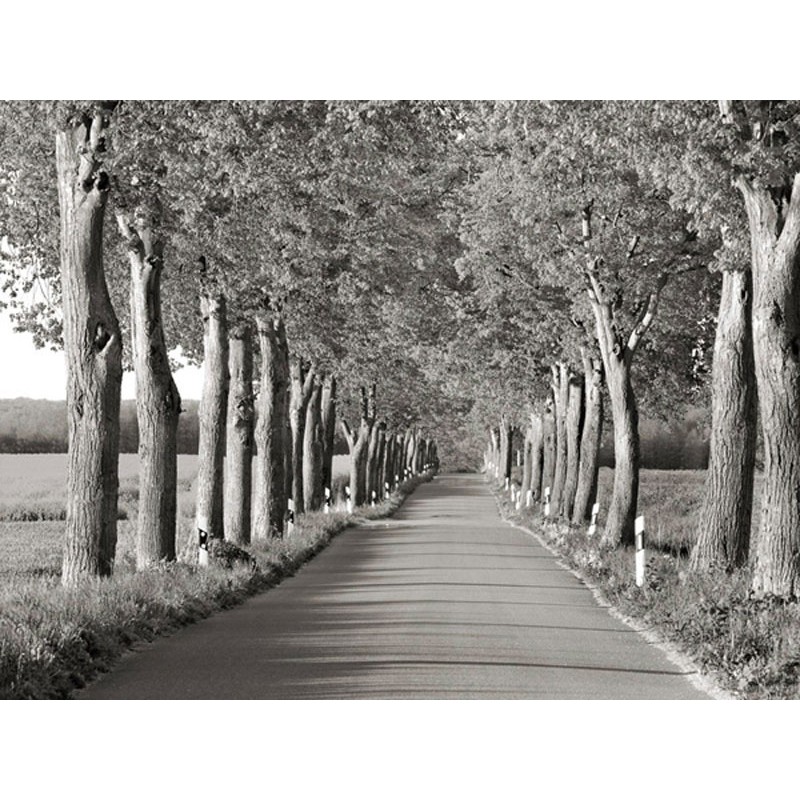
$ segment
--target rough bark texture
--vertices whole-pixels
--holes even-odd
[[[591,518],[591,509],[596,501],[597,481],[599,462],[599,454],[602,435],[603,405],[603,397],[602,393],[603,375],[602,362],[598,359],[590,359],[584,354],[583,360],[585,376],[584,391],[584,419],[581,437],[579,474],[572,517],[573,524],[579,524]]]
[[[248,324],[235,326],[229,337],[229,368],[230,382],[228,398],[226,444],[224,511],[225,538],[236,544],[248,544],[251,539],[251,511],[254,407],[253,386],[253,363],[252,330]]]
[[[501,454],[500,458],[501,466],[501,480],[504,486],[507,480],[510,482],[512,472],[513,460],[513,451],[512,447],[513,429],[509,422],[503,417],[500,428],[500,444]]]
[[[574,375],[569,377],[567,411],[565,429],[567,444],[566,475],[560,503],[560,516],[569,521],[572,516],[577,488],[580,459],[580,448],[581,428],[583,421],[583,404],[584,382],[580,376]]]
[[[753,345],[764,448],[764,478],[759,529],[756,541],[752,588],[757,595],[773,595],[787,598],[800,596],[800,177],[795,177],[790,197],[740,178],[737,185],[744,197],[751,232],[753,294]]]
[[[171,373],[163,328],[160,287],[163,264],[163,245],[154,235],[148,221],[140,216],[133,225],[124,214],[118,214],[119,228],[127,243],[131,272],[131,333],[136,384],[136,403],[139,438],[139,501],[137,525],[136,559],[137,569],[142,570],[164,561],[174,561],[176,556],[177,486],[177,431],[182,402]]]
[[[543,442],[543,460],[541,490],[541,499],[544,500],[545,494],[545,489],[550,488],[552,497],[552,489],[555,472],[555,444],[556,432],[554,408],[552,398],[549,397],[542,416]]]
[[[385,436],[385,441],[382,470],[383,478],[383,491],[385,497],[394,487],[394,454],[396,439],[394,435],[387,433]]]
[[[567,475],[567,419],[569,384],[570,375],[567,365],[562,362],[552,368],[554,401],[555,401],[555,461],[554,474],[551,495],[551,505],[554,514],[558,514],[562,503],[562,497]]]
[[[119,325],[107,291],[102,254],[103,228],[109,182],[100,162],[104,122],[99,111],[94,118],[56,135],[56,156],[60,218],[60,253],[64,341],[67,372],[68,457],[66,527],[61,583],[74,586],[86,577],[111,575],[113,569],[117,536],[119,417],[122,370],[122,352]]]
[[[373,384],[368,395],[366,387],[361,387],[361,422],[356,435],[342,419],[342,426],[350,451],[351,460],[350,481],[351,498],[354,507],[364,504],[367,500],[366,491],[366,466],[368,449],[371,433],[374,425],[375,387]]]
[[[321,399],[322,409],[323,444],[324,448],[323,459],[323,470],[322,474],[323,488],[332,488],[333,471],[332,466],[333,462],[336,418],[336,378],[332,375],[328,375],[324,382]]]
[[[542,493],[543,458],[544,452],[543,420],[541,415],[537,413],[531,413],[530,441],[529,448],[531,466],[531,475],[530,480],[531,500],[532,504],[537,502],[541,499]]]
[[[225,427],[227,412],[228,378],[228,343],[225,298],[218,293],[211,292],[201,295],[201,310],[204,327],[204,354],[202,395],[199,410],[199,430],[196,523],[198,528],[208,533],[209,539],[224,538],[223,494],[225,442]]]
[[[531,428],[526,428],[523,444],[523,469],[520,490],[522,498],[522,504],[524,506],[527,494],[531,487],[532,466],[531,455]]]
[[[294,510],[296,515],[304,513],[305,509],[303,486],[303,455],[305,424],[308,405],[314,385],[314,370],[310,368],[304,372],[299,360],[292,360],[290,364],[290,411],[289,416],[291,432],[292,454],[291,468],[292,472],[292,487],[291,491],[294,502]]]
[[[307,408],[304,432],[303,459],[303,494],[306,511],[316,511],[322,507],[324,500],[323,468],[324,456],[324,442],[321,411],[322,389],[319,380],[315,380]]]
[[[287,509],[288,494],[286,490],[286,462],[289,387],[288,348],[282,316],[261,314],[257,319],[261,356],[260,389],[257,401],[257,421],[255,434],[257,454],[256,459],[256,507],[253,531],[254,538],[263,539],[274,536],[282,536]]]
[[[749,271],[725,271],[723,281],[715,342],[712,373],[712,415],[709,465],[706,475],[705,496],[691,560],[693,569],[721,568],[729,571],[747,563],[749,553],[757,424],[757,403],[751,322],[752,300],[752,279]]]

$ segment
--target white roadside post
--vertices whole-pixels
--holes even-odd
[[[376,503],[376,491],[373,489],[371,492],[371,507],[375,507]]]
[[[532,490],[528,489],[526,493],[526,507],[530,507],[532,502]]]
[[[505,477],[504,486],[505,490],[507,491],[511,488],[510,485],[510,479],[509,477]]]
[[[518,512],[521,508],[522,500],[522,493],[521,489],[516,492],[516,509]]]
[[[545,488],[545,495],[544,514],[545,518],[550,516],[550,488],[549,486]]]
[[[324,511],[325,515],[330,513],[331,499],[331,491],[329,487],[325,487],[325,494]]]
[[[208,566],[209,560],[208,533],[201,528],[198,528],[198,543],[199,547],[198,552],[198,565],[202,567]]]
[[[518,467],[522,466],[521,451],[518,449],[516,452],[516,459],[517,467]]]
[[[587,532],[587,536],[592,536],[596,533],[597,527],[597,518],[599,513],[600,507],[599,503],[595,502],[592,508],[590,525]]]
[[[396,488],[398,486],[400,482],[398,473],[397,475],[396,473],[394,477],[394,482]]]
[[[287,527],[286,531],[288,536],[292,535],[294,528],[294,502],[291,498],[288,500],[287,523]]]
[[[645,571],[646,559],[645,546],[644,523],[644,516],[638,516],[635,521],[635,578],[637,587],[643,587],[645,582]]]
[[[345,488],[346,502],[346,507],[347,513],[352,513],[353,507],[350,488],[348,484]]]
[[[385,481],[384,485],[385,493],[385,498],[388,498],[390,494],[390,486],[388,481]]]

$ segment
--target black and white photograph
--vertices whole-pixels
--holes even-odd
[[[636,782],[656,780],[646,766],[704,746],[700,730],[780,726],[787,700],[800,699],[800,100],[710,99],[777,95],[798,86],[757,76],[695,47],[709,31],[669,36],[692,25],[681,2],[661,33],[661,13],[602,29],[563,10],[528,16],[530,70],[509,6],[486,7],[465,26],[458,5],[392,7],[365,21],[366,4],[253,14],[193,21],[165,9],[163,31],[156,3],[83,21],[62,10],[27,26],[48,30],[16,84],[9,55],[0,107],[0,700],[30,737],[39,729],[120,732],[115,759],[172,751],[201,791],[266,791],[272,778],[225,784],[229,760],[316,780],[314,764],[335,764],[337,794],[350,782],[335,756],[348,741],[380,753],[349,796],[509,796],[518,766],[562,745],[603,766],[617,749],[636,764]],[[495,763],[513,752],[514,768],[499,780],[468,773],[482,749]],[[563,797],[555,772],[569,774],[577,765],[561,751],[541,792]],[[424,789],[408,782],[448,763],[456,776]],[[190,793],[168,765],[170,792]],[[649,47],[671,56],[646,65]],[[300,795],[335,789],[321,782]]]

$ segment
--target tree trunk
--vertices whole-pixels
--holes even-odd
[[[119,418],[122,371],[122,351],[119,324],[108,294],[103,262],[103,226],[110,181],[100,161],[104,149],[102,112],[98,110],[92,119],[56,135],[56,157],[60,219],[60,254],[64,343],[67,371],[68,451],[66,529],[61,583],[72,587],[86,577],[112,574],[117,541],[119,433]]]
[[[583,404],[584,380],[580,376],[572,375],[568,381],[568,398],[565,431],[567,446],[566,476],[561,498],[560,513],[565,520],[569,521],[572,517],[577,489],[580,458],[581,427],[583,420]]]
[[[333,463],[336,419],[336,379],[332,374],[326,377],[323,387],[321,400],[322,408],[323,448],[324,446],[322,479],[324,488],[332,489],[333,481]]]
[[[497,479],[499,479],[500,472],[499,468],[500,460],[500,445],[499,438],[500,434],[499,429],[493,427],[490,431],[490,455],[491,473],[490,477]]]
[[[759,529],[756,541],[752,588],[757,595],[772,595],[787,598],[800,597],[800,178],[797,174],[787,203],[786,193],[775,192],[740,178],[737,184],[744,197],[751,231],[753,296],[753,346],[764,449],[764,478]]]
[[[317,511],[322,507],[324,499],[324,486],[322,478],[324,455],[324,447],[321,410],[322,390],[319,380],[315,380],[307,408],[304,438],[303,469],[303,491],[305,510],[310,511]]]
[[[366,387],[361,387],[361,420],[357,436],[350,429],[346,422],[342,419],[342,427],[350,449],[351,461],[350,488],[352,502],[354,508],[363,504],[367,501],[366,490],[366,466],[369,442],[374,422],[373,416],[375,387],[373,386],[368,397]]]
[[[258,405],[257,423],[255,432],[257,453],[256,462],[257,489],[256,494],[256,508],[253,536],[257,539],[282,536],[287,509],[286,470],[289,377],[288,370],[288,348],[283,320],[280,315],[271,316],[260,314],[257,319],[261,356],[260,390],[257,401]]]
[[[560,362],[557,367],[552,368],[555,405],[555,461],[554,474],[551,495],[551,506],[554,514],[558,514],[562,503],[562,496],[567,474],[567,416],[569,385],[570,374],[566,363]]]
[[[177,430],[182,401],[172,376],[164,334],[161,307],[161,275],[163,267],[163,243],[154,236],[149,222],[139,214],[133,226],[124,213],[118,213],[118,221],[121,233],[126,240],[131,270],[131,333],[136,384],[136,403],[139,438],[139,501],[137,525],[136,559],[137,569],[144,570],[163,561],[174,561],[176,557],[177,485]]]
[[[251,539],[251,509],[254,411],[252,330],[249,323],[235,326],[229,337],[229,367],[230,383],[227,415],[224,520],[226,538],[238,545],[249,544]]]
[[[366,503],[373,501],[373,491],[377,499],[377,460],[379,448],[379,438],[380,424],[374,424],[371,431],[368,445],[365,471],[366,477]]]
[[[539,502],[542,495],[542,486],[543,464],[544,446],[543,423],[542,416],[537,413],[531,413],[531,421],[529,451],[531,466],[530,487],[532,504]]]
[[[638,412],[630,376],[630,366],[625,359],[611,353],[605,365],[611,406],[614,431],[614,453],[615,461],[613,489],[602,542],[610,546],[632,546],[635,539],[634,526],[638,502],[640,459],[640,441],[638,429]]]
[[[394,471],[393,467],[394,457],[394,451],[396,439],[394,435],[387,433],[385,436],[385,442],[382,471],[383,477],[383,491],[384,497],[388,496],[391,491],[394,487]]]
[[[211,292],[201,295],[201,310],[204,326],[204,369],[202,395],[199,410],[199,433],[196,520],[199,529],[208,533],[209,539],[224,538],[223,492],[225,443],[225,425],[227,410],[228,380],[228,367],[226,305],[223,295]]]
[[[531,453],[531,428],[526,428],[523,444],[523,469],[520,489],[521,501],[521,505],[524,506],[528,493],[531,487],[532,468]]]
[[[752,300],[752,278],[749,271],[724,271],[712,367],[712,421],[709,463],[706,478],[705,495],[691,561],[693,570],[705,570],[716,567],[730,571],[747,563],[749,553],[757,424],[757,403],[751,322]]]
[[[290,364],[290,410],[291,446],[292,460],[291,464],[292,476],[292,496],[294,503],[294,511],[296,515],[304,513],[305,509],[303,487],[303,453],[305,426],[307,409],[314,383],[314,370],[310,367],[305,373],[298,359],[293,359]]]
[[[552,497],[552,490],[555,473],[556,449],[555,441],[556,437],[555,412],[552,395],[546,403],[543,415],[543,460],[542,475],[541,498],[544,499],[546,491],[549,487]]]
[[[378,444],[375,469],[376,475],[375,481],[376,501],[380,502],[384,497],[384,458],[386,447],[386,436],[385,423],[379,423],[378,440]]]
[[[580,448],[580,465],[575,500],[572,517],[573,524],[580,524],[590,518],[592,508],[596,500],[597,480],[599,464],[599,454],[602,435],[603,405],[602,389],[603,377],[602,362],[598,359],[590,359],[584,353],[583,358],[585,378],[584,419]]]

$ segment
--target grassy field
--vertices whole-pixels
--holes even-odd
[[[57,576],[60,572],[66,501],[65,481],[67,454],[16,455],[0,454],[0,578],[12,576]],[[121,454],[120,459],[120,517],[118,528],[117,560],[122,564],[133,559],[134,538],[138,492],[138,457],[134,454]],[[178,455],[179,507],[178,536],[179,547],[194,530],[194,482],[197,472],[197,455]],[[334,456],[335,483],[342,483],[338,476],[345,476],[349,469],[349,456]]]

